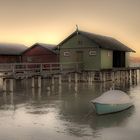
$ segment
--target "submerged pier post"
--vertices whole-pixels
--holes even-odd
[[[68,77],[68,82],[71,83],[71,74],[69,72]]]
[[[131,70],[128,70],[128,77],[129,85],[131,85]]]
[[[135,79],[134,76],[134,69],[131,70],[131,77],[133,86],[135,82],[134,79]]]
[[[54,79],[54,75],[52,75],[51,83],[53,86],[55,82]]]
[[[32,77],[32,88],[36,87],[35,86],[35,79],[36,78]]]
[[[75,74],[75,82],[77,85],[78,81],[78,76],[76,72]]]
[[[10,83],[9,81],[10,85],[10,92],[13,92],[14,86],[13,82],[15,81],[13,79],[9,79]]]
[[[87,81],[85,79],[84,71],[82,74],[82,79],[81,77],[82,81],[83,82]]]
[[[112,79],[113,84],[115,81],[115,72],[113,70],[111,73],[112,77],[111,75]]]
[[[7,83],[7,79],[5,78],[3,78],[3,91],[6,91]]]
[[[106,80],[106,75],[105,74],[107,73],[103,72],[102,73],[102,81],[105,82]]]
[[[90,86],[91,82],[91,75],[92,74],[88,73],[88,83]]]
[[[140,80],[140,68],[139,70],[139,82]]]
[[[41,88],[41,76],[38,76],[38,88]]]
[[[136,68],[135,72],[136,70],[136,85],[138,81],[138,72]]]
[[[63,84],[62,83],[62,75],[59,75],[59,85]]]

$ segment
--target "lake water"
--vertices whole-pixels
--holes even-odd
[[[13,93],[0,91],[0,139],[3,140],[66,140],[64,139],[71,140],[126,140],[139,139],[140,135],[140,82],[136,85],[131,87],[126,84],[118,84],[117,88],[121,89],[129,94],[134,100],[134,107],[122,112],[113,114],[107,115],[98,116],[92,108],[89,102],[93,99],[101,95],[102,93],[110,88],[112,83],[109,82],[105,84],[98,83],[90,85],[86,83],[81,83],[76,86],[73,84],[63,83],[61,87],[59,87],[56,82],[55,86],[50,86],[47,80],[43,80],[42,86],[43,85],[42,89],[31,89],[31,80],[25,80],[21,81],[17,81],[14,83],[15,89]]]

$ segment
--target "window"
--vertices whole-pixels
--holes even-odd
[[[27,62],[32,62],[32,57],[27,57]]]
[[[95,56],[96,55],[96,51],[94,50],[90,50],[89,53],[90,56]]]
[[[71,56],[70,55],[70,52],[64,52],[64,56],[67,57]]]

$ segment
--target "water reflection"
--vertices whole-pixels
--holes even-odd
[[[119,113],[102,116],[98,116],[95,112],[91,107],[89,101],[99,96],[104,92],[108,90],[112,87],[112,82],[100,83],[92,83],[92,85],[87,83],[83,83],[79,84],[71,83],[70,84],[64,83],[61,86],[48,84],[45,80],[42,88],[32,88],[29,80],[27,85],[24,80],[16,83],[17,90],[13,93],[2,92],[0,98],[0,115],[0,123],[1,127],[0,136],[2,135],[2,130],[7,131],[7,135],[11,136],[11,137],[15,136],[15,140],[18,139],[22,139],[25,137],[25,133],[32,132],[28,134],[32,137],[26,137],[26,140],[38,140],[40,135],[41,140],[45,140],[47,136],[50,136],[50,139],[63,139],[67,138],[68,140],[73,139],[77,139],[77,137],[80,139],[101,139],[102,135],[107,133],[103,133],[103,129],[107,130],[114,127],[123,128],[128,128],[128,130],[130,126],[129,124],[134,122],[136,117],[138,120],[139,118],[140,108],[137,114],[135,108],[131,108],[125,111]],[[114,87],[125,91],[129,91],[129,94],[133,94],[127,84],[123,85],[120,83],[115,83]],[[6,135],[1,138],[6,140]],[[137,106],[140,104],[138,99],[137,101]],[[10,114],[15,117],[9,118]],[[16,128],[20,126],[20,130]],[[10,133],[12,129],[13,129],[13,133]],[[14,111],[11,114],[10,110]],[[139,92],[138,88],[136,92]],[[7,125],[5,127],[5,121]],[[17,136],[13,135],[17,133]],[[134,96],[139,96],[135,94]]]
[[[93,113],[89,118],[89,123],[91,127],[92,128],[96,130],[104,128],[112,127],[116,127],[119,126],[119,127],[127,125],[128,122],[130,117],[132,116],[135,110],[134,106],[132,107],[127,110],[117,113],[112,114],[104,115],[99,116]]]
[[[41,101],[41,88],[38,88],[38,101]]]

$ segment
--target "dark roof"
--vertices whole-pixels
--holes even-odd
[[[12,44],[0,43],[0,55],[19,55],[28,48],[27,47],[27,46],[20,44]]]
[[[136,52],[119,41],[111,37],[104,36],[91,33],[82,31],[77,30],[79,31],[76,31],[73,33],[67,38],[58,45],[60,46],[64,43],[69,39],[77,34],[80,34],[86,37],[91,40],[95,43],[101,48],[106,49],[118,51],[134,52]]]
[[[54,53],[57,53],[56,49],[57,51],[57,49],[56,45],[49,44],[41,43],[36,43],[34,44],[23,52],[24,53],[30,50],[31,49],[32,49],[37,46],[40,46],[48,50],[49,50]]]

